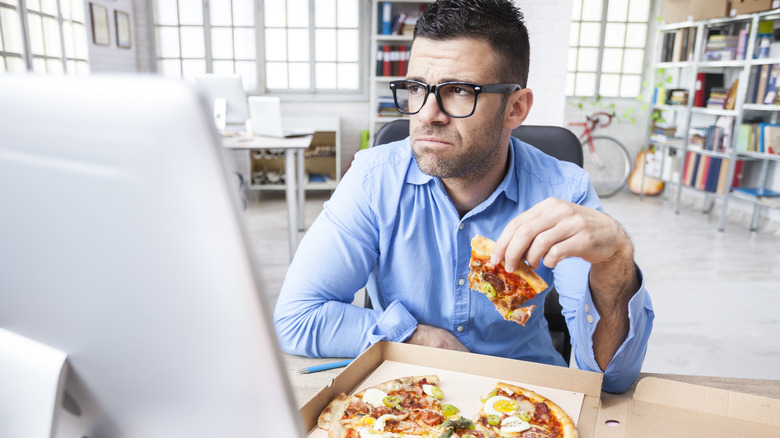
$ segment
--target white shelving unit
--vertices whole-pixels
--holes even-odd
[[[706,192],[704,210],[709,211],[716,197],[723,200],[718,229],[722,232],[725,228],[726,215],[730,198],[754,203],[752,230],[756,228],[760,209],[765,207],[778,208],[778,204],[747,195],[732,189],[737,160],[761,162],[757,183],[757,187],[766,187],[770,167],[780,160],[780,156],[763,153],[741,152],[737,150],[737,131],[746,116],[776,123],[780,117],[780,105],[770,105],[745,103],[751,77],[751,69],[766,64],[780,64],[780,58],[753,59],[757,42],[757,30],[761,21],[780,20],[780,9],[770,11],[710,20],[663,25],[658,27],[655,49],[653,75],[658,78],[659,73],[669,71],[676,88],[688,90],[688,101],[686,105],[669,105],[661,103],[653,106],[654,109],[673,114],[677,127],[677,138],[667,141],[655,141],[650,138],[650,143],[660,148],[665,158],[671,148],[680,152],[679,168],[673,170],[677,176],[666,182],[678,185],[674,212],[679,212],[682,189],[701,190],[683,184],[683,176],[689,151],[704,156],[715,157],[728,160],[728,170],[725,193]],[[734,110],[693,107],[697,74],[701,72],[724,74],[723,87],[728,88],[734,80],[739,79]],[[728,27],[733,31],[742,27],[749,29],[744,59],[720,61],[703,61],[704,49],[710,29]],[[692,147],[689,136],[694,118],[699,122],[710,118],[709,126],[713,124],[718,116],[730,116],[735,120],[727,152],[703,150]],[[664,34],[692,27],[697,29],[692,59],[684,61],[659,62]]]

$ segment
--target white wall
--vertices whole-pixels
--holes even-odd
[[[136,14],[134,0],[84,0],[84,7],[88,39],[88,53],[91,72],[96,73],[119,72],[130,73],[139,72],[138,60],[139,42],[146,44],[145,40],[138,40],[139,33],[136,24]],[[109,46],[97,45],[93,42],[92,19],[90,11],[90,2],[108,8],[108,15],[110,42]],[[131,43],[131,48],[118,48],[117,41],[115,11],[125,12],[130,15]],[[146,46],[140,46],[142,50],[146,50]]]

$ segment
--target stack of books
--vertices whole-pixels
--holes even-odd
[[[709,97],[706,104],[706,108],[723,109],[727,99],[728,94],[728,90],[724,88],[713,88],[710,93]]]
[[[713,61],[732,60],[737,59],[737,50],[739,43],[739,35],[710,35],[707,41],[704,53],[704,59],[708,61]]]

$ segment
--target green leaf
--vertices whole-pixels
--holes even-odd
[[[581,102],[576,106],[580,109],[584,108],[583,107],[583,104]]]

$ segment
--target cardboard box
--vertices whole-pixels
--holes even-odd
[[[729,16],[730,10],[729,6],[731,1],[727,0],[690,0],[688,12],[690,17],[695,21],[726,17]]]
[[[661,9],[661,16],[663,21],[668,24],[689,21],[690,19],[688,10],[689,6],[689,0],[664,0]]]
[[[578,370],[481,355],[429,348],[414,345],[380,342],[368,349],[334,379],[332,384],[322,389],[300,409],[307,430],[314,431],[319,413],[334,397],[343,392],[349,394],[364,387],[363,383],[380,365],[398,362],[402,368],[406,363],[412,368],[416,366],[428,367],[509,381],[531,382],[535,385],[583,394],[582,407],[576,420],[579,437],[654,437],[729,436],[780,437],[780,400],[652,377],[647,377],[639,381],[632,396],[601,393],[602,374]],[[466,417],[475,413],[461,412]]]
[[[730,16],[759,12],[769,10],[780,7],[780,3],[776,0],[731,0]]]

